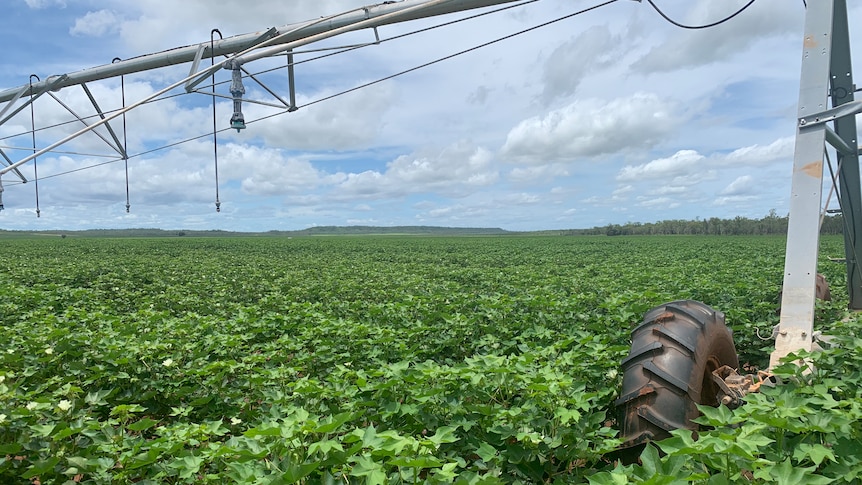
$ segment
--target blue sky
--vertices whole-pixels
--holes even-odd
[[[223,210],[216,214],[213,145],[210,137],[147,154],[152,149],[212,131],[211,97],[197,94],[174,97],[131,112],[128,117],[130,213],[125,212],[125,171],[122,161],[54,177],[108,160],[109,148],[92,134],[72,142],[38,159],[40,216],[35,215],[35,183],[19,184],[12,174],[3,175],[5,211],[0,212],[0,228],[29,230],[146,227],[259,231],[329,225],[418,225],[497,227],[513,230],[581,228],[633,221],[766,215],[772,209],[787,213],[804,11],[801,1],[761,0],[730,22],[709,30],[685,31],[669,25],[645,3],[621,0],[611,5],[377,85],[248,126],[245,131],[219,134],[219,194]],[[210,1],[10,0],[0,41],[9,46],[0,62],[0,90],[26,84],[31,72],[43,78],[108,63],[115,57],[126,58],[206,41],[214,27],[228,37],[319,17],[366,5],[355,0],[265,0],[214,4]],[[588,7],[585,1],[542,0],[497,14],[297,66],[298,99],[300,105]],[[688,23],[708,22],[729,15],[745,1],[655,0],[670,16]],[[186,76],[188,64],[125,77],[128,104]],[[28,155],[30,115],[27,109],[0,128],[0,146],[14,161]],[[35,103],[37,129],[69,120],[69,114],[47,95]],[[121,106],[119,78],[90,84],[103,110]],[[382,39],[467,15],[456,15],[379,28]],[[55,95],[85,115],[93,114],[80,88],[65,88]],[[65,125],[38,131],[36,144],[41,148],[79,127]],[[285,70],[260,75],[264,82],[286,98]],[[374,34],[365,31],[326,42],[329,47],[371,41]],[[271,108],[245,104],[247,121],[277,112]],[[267,93],[246,79],[247,98],[272,102]],[[218,100],[218,127],[229,124],[230,101]],[[254,73],[284,64],[284,57],[249,64]],[[862,44],[851,25],[855,63],[859,66]],[[849,18],[862,18],[862,9],[855,4]],[[217,81],[229,81],[230,72],[220,70]],[[22,171],[31,179],[34,167],[29,163]]]

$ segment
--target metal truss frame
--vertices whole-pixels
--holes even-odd
[[[124,156],[115,134],[108,124],[114,119],[181,86],[189,93],[196,92],[212,96],[213,92],[196,90],[196,87],[221,68],[235,71],[234,78],[241,80],[235,91],[231,86],[231,96],[236,107],[242,100],[241,72],[257,82],[277,100],[278,104],[252,100],[248,102],[295,111],[294,71],[292,59],[297,48],[345,33],[391,24],[474,9],[516,2],[521,0],[405,0],[362,7],[322,18],[271,29],[266,31],[236,36],[118,61],[109,64],[49,78],[32,84],[0,91],[0,103],[7,103],[0,111],[0,126],[46,92],[95,81],[192,62],[192,68],[188,76],[153,94],[109,114],[103,113],[91,97],[100,119],[78,131],[46,146],[15,162],[0,167],[0,177],[74,139],[105,124],[116,144],[105,141]],[[245,70],[242,65],[261,59],[279,55],[287,55],[290,90],[290,101],[286,101]],[[199,71],[201,59],[228,56]],[[17,101],[28,94],[31,99],[11,110]],[[241,119],[235,127],[233,118],[231,127],[245,128]]]
[[[800,350],[811,351],[814,346],[814,320],[824,166],[829,160],[827,143],[836,151],[838,160],[839,198],[844,225],[848,293],[850,297],[849,308],[862,311],[862,278],[859,258],[862,233],[862,190],[860,186],[859,153],[855,115],[862,111],[862,102],[854,100],[855,87],[852,74],[846,0],[809,0],[807,4],[794,158],[781,311],[775,349],[771,356],[770,366],[776,366],[783,357]]]

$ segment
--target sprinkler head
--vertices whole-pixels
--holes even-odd
[[[242,112],[235,112],[232,116],[230,122],[231,128],[235,129],[239,132],[247,127],[246,126]]]

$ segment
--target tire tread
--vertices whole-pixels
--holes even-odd
[[[712,384],[704,376],[716,363],[738,367],[738,361],[730,329],[726,326],[724,314],[700,302],[689,300],[680,300],[655,307],[646,313],[643,321],[632,330],[632,346],[629,355],[622,361],[623,385],[619,398],[615,401],[622,427],[623,448],[635,447],[648,441],[662,439],[669,436],[669,430],[681,428],[697,430],[697,425],[691,421],[698,416],[697,404],[704,404],[704,390]]]

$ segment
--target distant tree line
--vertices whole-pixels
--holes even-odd
[[[754,219],[738,216],[731,219],[724,219],[716,218],[688,220],[667,220],[651,223],[644,223],[634,222],[623,224],[611,224],[590,229],[567,231],[571,235],[605,235],[609,236],[632,235],[786,235],[788,225],[788,216],[779,217],[774,209],[766,216],[759,219]],[[843,217],[839,215],[826,215],[821,228],[821,235],[838,235],[843,234]]]

